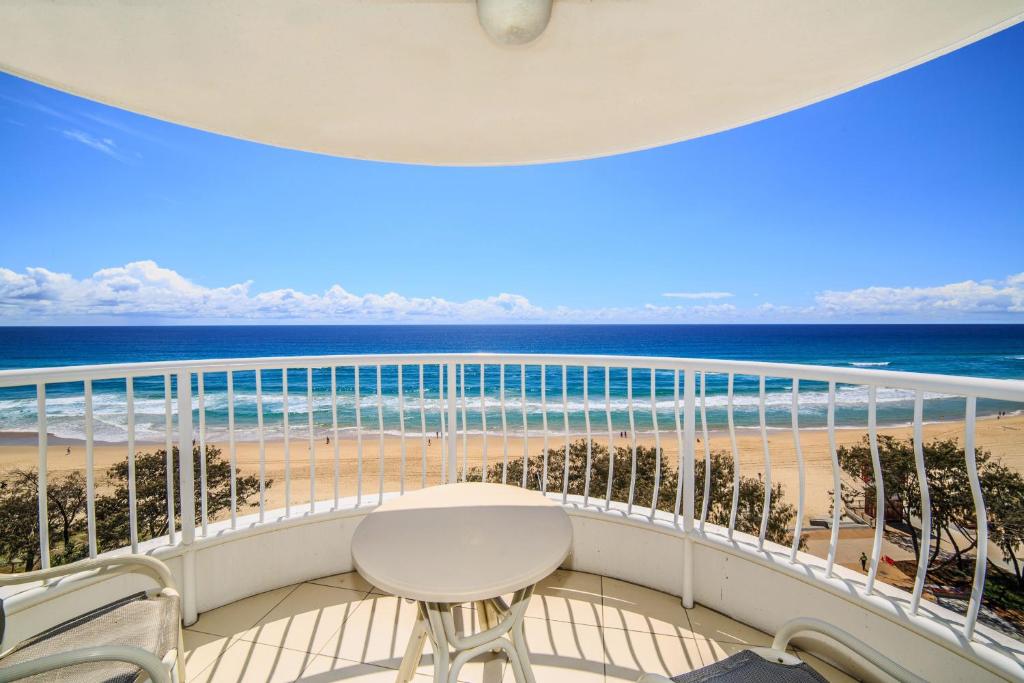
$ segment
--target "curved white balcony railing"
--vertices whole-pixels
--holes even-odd
[[[568,451],[571,440],[586,439],[587,449],[583,495],[569,494],[569,457],[563,458],[562,491],[544,491],[568,505],[578,527],[574,555],[577,566],[641,582],[658,583],[636,557],[599,558],[601,543],[587,526],[596,524],[628,547],[642,537],[655,546],[665,537],[678,546],[666,551],[679,565],[656,570],[673,576],[654,587],[675,590],[687,607],[730,586],[724,562],[738,557],[744,582],[770,584],[779,577],[813,591],[797,600],[825,594],[874,618],[887,620],[997,676],[1022,677],[1024,652],[1015,642],[977,623],[985,582],[988,518],[975,463],[975,430],[979,400],[1024,404],[1024,382],[860,369],[696,359],[564,355],[410,354],[205,360],[1,371],[0,390],[35,402],[40,492],[47,488],[48,387],[79,399],[85,440],[88,555],[97,556],[94,466],[97,420],[93,410],[97,387],[124,403],[123,441],[127,442],[130,550],[180,559],[185,618],[242,596],[219,598],[203,592],[194,549],[336,519],[354,521],[387,496],[403,494],[408,480],[424,485],[465,479],[470,476],[468,434],[483,433],[480,472],[499,462],[501,482],[526,486],[527,458],[543,454],[542,490],[548,484],[548,452]],[[921,483],[921,536],[927,540],[932,520],[922,443],[924,419],[931,401],[963,410],[965,455],[978,529],[974,581],[965,615],[922,602],[929,553],[922,552],[911,593],[884,584],[878,575],[886,509],[877,443],[879,392],[896,390],[911,410],[917,471]],[[836,396],[852,387],[866,389],[866,426],[873,460],[876,505],[872,552],[866,578],[836,564],[842,502],[835,434],[844,403]],[[243,436],[259,443],[259,489],[256,513],[241,515],[232,476],[229,515],[217,520],[208,514],[205,458],[201,458],[195,483],[195,464],[183,456],[175,473],[171,448],[198,444],[201,453],[209,440],[224,444],[233,469],[236,465],[236,448]],[[144,392],[149,405],[163,401],[162,426],[149,417],[144,440],[153,442],[157,427],[167,452],[166,492],[170,527],[160,539],[140,538],[136,506],[137,389]],[[823,559],[799,551],[806,490],[801,431],[810,423],[827,431],[834,487],[829,551]],[[798,478],[794,541],[785,549],[766,538],[774,467],[767,434],[785,419],[792,434]],[[732,506],[727,527],[708,521],[708,490],[698,510],[694,469],[699,459],[710,469],[709,412],[725,413],[720,428],[728,432],[734,465]],[[741,469],[735,433],[744,418],[762,437],[765,481],[761,523],[757,535],[736,530]],[[600,443],[613,452],[619,432],[625,432],[632,465],[626,501],[612,501],[612,472],[605,491],[591,487],[591,444]],[[269,510],[266,494],[266,446],[271,436],[270,411],[283,444],[284,502],[282,510]],[[652,500],[636,500],[638,430],[648,434],[657,452]],[[297,434],[308,450],[309,498],[300,508],[291,501],[292,452]],[[765,628],[801,613],[798,601],[787,614],[768,617],[755,606],[723,598],[715,603],[736,618]],[[673,446],[680,459],[678,484],[671,505],[659,499],[662,447]],[[333,458],[330,492],[317,490],[316,442],[329,436]],[[394,490],[388,490],[384,465],[386,436],[400,441],[400,476]],[[47,495],[38,496],[40,558],[44,568],[50,560]],[[355,450],[356,468],[352,478],[341,475],[340,450]],[[364,464],[376,458],[376,495],[368,495]],[[14,613],[32,608],[29,594],[8,602]],[[440,438],[443,456],[428,458],[427,439]],[[510,462],[522,460],[522,480],[509,480]],[[811,386],[817,409],[810,413],[802,403]],[[242,592],[274,587],[275,578],[267,578]],[[244,403],[250,424],[240,426],[237,411]],[[543,442],[542,453],[531,452],[530,438]],[[751,410],[739,416],[739,398]],[[354,495],[343,495],[342,489],[354,485]],[[712,387],[725,389],[712,400]],[[501,447],[488,453],[488,441]],[[215,394],[217,409],[207,403]]]

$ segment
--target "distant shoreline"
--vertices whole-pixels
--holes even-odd
[[[335,463],[339,472],[339,496],[356,495],[359,470],[363,474],[361,490],[364,496],[376,496],[382,482],[384,491],[415,488],[440,482],[441,466],[448,459],[439,439],[431,437],[425,454],[420,437],[406,437],[404,466],[401,438],[364,434],[361,459],[356,439],[315,439],[315,486],[318,500],[333,496]],[[287,456],[280,438],[265,441],[262,463],[266,478],[275,480],[267,490],[267,510],[284,506],[285,461],[290,461],[291,505],[309,502],[311,464],[308,438],[292,438]],[[804,523],[814,516],[827,515],[831,502],[832,466],[826,430],[800,429],[801,452],[805,466],[807,504]],[[1015,470],[1024,472],[1024,416],[1010,416],[1000,419],[988,418],[977,421],[976,444]],[[768,433],[772,482],[784,484],[786,501],[795,502],[799,479],[793,435],[784,430]],[[39,452],[34,434],[0,433],[0,437],[17,438],[20,443],[0,442],[0,479],[14,469],[38,468]],[[70,443],[48,441],[47,470],[53,475],[85,469],[85,449],[82,442]],[[759,430],[737,429],[737,447],[741,474],[752,477],[764,471],[764,450]],[[93,453],[97,486],[107,486],[109,469],[127,458],[126,444],[95,443]],[[484,439],[477,435],[456,438],[458,466],[479,467],[484,459]],[[236,442],[236,465],[243,474],[258,476],[261,466],[260,448],[253,442]],[[963,421],[952,421],[924,426],[925,440],[954,438],[963,443]],[[678,442],[674,430],[661,433],[662,461],[673,468],[679,463]],[[488,466],[505,462],[504,440],[499,432],[486,438]],[[867,427],[836,429],[837,446],[848,446],[861,442]],[[731,443],[727,430],[709,433],[708,445],[712,451],[730,453]],[[524,452],[522,436],[508,435],[508,462],[522,461]],[[537,456],[544,452],[544,438],[532,435],[526,445],[526,455]],[[878,433],[904,439],[912,437],[912,427],[880,428]],[[554,432],[547,439],[548,450],[563,450],[566,436]],[[136,451],[151,453],[164,448],[164,442],[136,442]],[[206,442],[221,449],[224,460],[230,457],[227,440],[210,439]],[[607,432],[593,432],[595,446],[607,448]],[[614,435],[614,446],[629,448],[633,439]],[[637,445],[654,446],[652,434],[638,435]],[[704,441],[698,429],[697,460],[704,459]]]
[[[0,446],[38,446],[38,437],[36,431],[0,431]],[[48,432],[47,439],[48,446],[86,446],[85,438],[61,437]],[[1010,411],[1003,417],[995,415],[978,415],[977,423],[1024,417],[1024,410]],[[887,424],[878,423],[878,433],[913,428],[911,421]],[[338,428],[338,438],[345,442],[358,441],[355,427]],[[922,421],[926,427],[960,424],[965,423],[962,418]],[[846,433],[858,431],[867,435],[868,429],[866,425],[836,425],[834,431]],[[737,425],[734,433],[745,436],[760,435],[760,428],[756,426]],[[323,442],[327,436],[335,438],[330,427],[315,428],[314,441]],[[290,437],[290,444],[303,444],[308,442],[308,433],[297,429]],[[228,435],[219,431],[206,435],[207,443],[227,443]],[[278,431],[267,431],[264,443],[284,443],[283,434]],[[592,441],[607,443],[607,429],[594,428],[591,432]],[[792,432],[792,427],[766,426],[766,432],[772,436]],[[136,439],[136,445],[163,447],[167,440]],[[654,431],[649,429],[637,429],[636,433],[638,440],[654,440]],[[114,441],[93,439],[95,446],[119,446],[127,444],[127,440]],[[674,427],[657,430],[661,439],[676,439],[676,431]],[[707,431],[710,438],[723,437],[729,434],[728,428],[717,427]],[[827,432],[827,426],[799,426],[800,433]],[[555,426],[548,433],[548,439],[555,442],[566,435]],[[407,430],[405,437],[408,443],[422,439],[419,431]],[[508,439],[521,442],[523,436],[521,430],[508,429]],[[363,428],[363,439],[379,439],[379,432]],[[504,439],[501,430],[488,429],[487,439]],[[236,444],[259,444],[259,439],[235,437]],[[586,437],[586,432],[569,429],[569,437],[574,440]],[[384,435],[386,439],[400,439],[400,432],[386,429]],[[528,436],[531,441],[543,439],[544,433],[531,430]],[[482,436],[481,430],[471,430],[466,434],[473,439]],[[173,443],[177,444],[178,436],[176,429],[172,436]],[[697,438],[703,433],[698,423],[696,430]],[[428,432],[426,438],[436,440],[433,432]],[[616,435],[625,430],[613,429]]]

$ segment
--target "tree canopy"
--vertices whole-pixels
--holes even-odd
[[[929,566],[950,562],[964,564],[965,554],[977,546],[977,518],[964,450],[955,439],[936,440],[921,444],[930,499],[932,530],[931,539],[920,539],[921,494],[912,439],[899,439],[889,436],[878,436],[878,452],[886,505],[887,522],[895,524],[911,536],[915,557],[920,557],[921,547],[930,548]],[[990,539],[1002,550],[1004,560],[1013,566],[1019,586],[1024,587],[1024,578],[1019,553],[1024,540],[1024,476],[1000,463],[990,452],[979,449],[974,450],[977,470],[985,504]],[[863,496],[869,499],[874,496],[875,480],[869,441],[866,435],[860,443],[836,449],[840,466],[854,480],[843,484],[843,498],[849,503],[854,497]],[[940,551],[946,542],[953,551],[952,559],[942,560]]]
[[[38,472],[31,470],[13,470],[0,485],[0,560],[11,571],[30,571],[40,567],[38,513]],[[86,500],[86,480],[80,471],[51,473],[47,482],[47,504],[51,562],[57,564],[78,560],[88,556]],[[168,528],[166,450],[158,450],[152,453],[139,453],[135,455],[136,503],[139,541],[166,535]],[[130,545],[128,503],[128,456],[109,468],[95,503],[97,545],[100,552]],[[252,500],[259,491],[258,477],[233,470],[216,446],[208,445],[204,455],[206,461],[208,517],[213,518],[230,507],[231,479],[235,478],[237,504],[239,508],[256,505]],[[197,520],[200,513],[200,453],[197,445],[193,450],[193,461]],[[179,468],[179,451],[175,447],[172,451],[172,487],[176,487]],[[180,495],[174,495],[174,523],[180,523],[181,504]],[[273,480],[266,480],[266,487],[272,486]]]
[[[632,501],[635,506],[650,507],[654,496],[656,474],[660,474],[658,481],[657,509],[668,512],[674,511],[679,477],[678,469],[667,463],[654,448],[638,446],[636,450],[636,475]],[[609,468],[612,472],[611,501],[629,503],[630,479],[633,471],[632,448],[618,446],[610,459],[608,448],[598,442],[591,442],[590,497],[603,499],[608,491]],[[733,461],[721,451],[712,454],[710,500],[708,522],[727,526],[732,503],[733,477]],[[765,485],[759,478],[741,476],[736,530],[754,535],[759,533],[764,500]],[[793,537],[790,527],[795,517],[795,509],[784,501],[783,486],[773,486],[766,539],[782,544],[791,544]],[[586,486],[587,440],[581,439],[569,443],[569,477],[568,494],[583,496]],[[547,450],[548,471],[546,491],[563,491],[565,465],[565,446]],[[527,458],[527,489],[540,490],[543,478],[544,456],[540,454]],[[695,464],[695,510],[699,513],[703,508],[704,461]],[[513,458],[508,462],[507,483],[518,485],[522,482],[523,462],[522,458]],[[501,483],[503,462],[488,466],[487,481]],[[466,477],[472,481],[481,481],[480,468],[473,468]]]

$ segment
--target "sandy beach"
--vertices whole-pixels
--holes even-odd
[[[376,435],[366,435],[362,441],[362,494],[373,498],[381,490],[398,491],[402,472],[401,439],[387,435],[382,442]],[[804,521],[828,514],[832,473],[825,430],[801,430],[800,441],[805,462],[807,507]],[[979,419],[976,432],[977,445],[991,452],[1009,466],[1024,473],[1024,416]],[[438,482],[443,454],[440,440],[432,437],[426,451],[426,467],[424,476],[422,445],[419,436],[406,438],[405,489],[413,489]],[[769,431],[773,482],[783,483],[787,500],[795,502],[798,480],[792,431]],[[299,507],[310,500],[310,464],[308,440],[292,439],[289,446],[291,504]],[[285,506],[285,451],[283,441],[267,442],[265,449],[266,477],[275,481],[266,494],[269,509]],[[38,461],[38,448],[25,436],[0,447],[0,478],[14,468],[36,468]],[[741,474],[751,476],[763,475],[765,462],[759,431],[737,430]],[[335,444],[320,438],[315,444],[317,499],[330,499],[333,495]],[[338,439],[340,495],[355,495],[359,458],[356,438]],[[48,471],[54,473],[85,468],[85,444],[63,442],[48,447]],[[98,487],[103,488],[107,469],[127,456],[126,445],[98,444],[94,448],[94,467]],[[259,448],[257,443],[243,442],[236,445],[237,464],[244,474],[259,474]],[[948,422],[924,425],[925,439],[963,438],[963,423]],[[465,440],[469,466],[478,466],[483,462],[484,437],[470,434]],[[675,431],[660,434],[665,460],[675,467],[679,461]],[[488,464],[503,461],[504,442],[500,434],[486,437]],[[865,436],[865,429],[841,429],[836,432],[838,445],[855,443]],[[730,451],[728,432],[714,432],[709,439],[712,450]],[[511,435],[508,440],[509,459],[523,457],[523,438]],[[880,428],[879,433],[908,439],[911,427]],[[528,447],[530,455],[543,453],[543,438],[530,437]],[[163,444],[136,443],[136,451],[147,452],[162,448]],[[549,436],[549,449],[563,446],[564,436]],[[653,435],[638,437],[638,444],[654,445]],[[607,446],[607,435],[595,434],[595,441]],[[463,440],[458,439],[460,468],[463,457]],[[628,445],[629,439],[615,438],[616,446]],[[215,442],[223,451],[227,458],[227,443]],[[703,457],[703,444],[698,444],[698,458]]]

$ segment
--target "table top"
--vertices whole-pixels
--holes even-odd
[[[355,532],[351,546],[355,565],[361,575],[376,586],[398,596],[426,602],[460,603],[496,597],[533,585],[557,569],[568,554],[572,539],[572,525],[562,505],[538,493],[507,485],[478,483],[458,483],[425,488],[385,502],[361,521]]]

